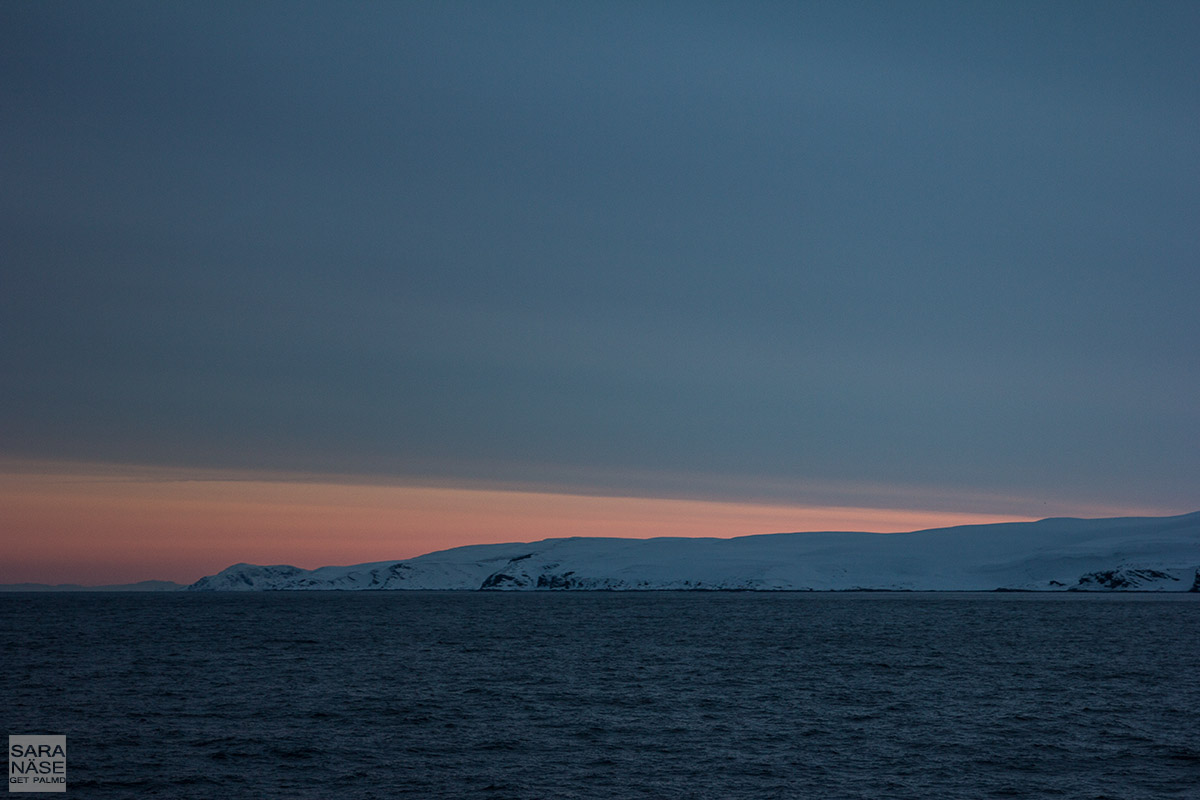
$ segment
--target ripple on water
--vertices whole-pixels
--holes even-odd
[[[87,797],[512,797],[517,798],[954,797],[1185,798],[1200,784],[1200,751],[1193,709],[1200,707],[1200,636],[1200,598],[1092,598],[1084,596],[920,595],[653,593],[478,594],[474,593],[284,593],[244,595],[12,595],[0,597],[0,659],[5,670],[8,731],[64,732],[69,736],[69,790]]]

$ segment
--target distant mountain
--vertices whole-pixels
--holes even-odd
[[[133,591],[144,592],[177,591],[190,587],[170,581],[147,580],[130,584],[90,586],[75,584],[59,584],[55,585],[36,583],[0,584],[0,591],[48,592],[105,591]]]
[[[561,538],[529,543],[465,546],[404,560],[306,570],[292,566],[234,565],[187,588],[197,591],[424,589],[441,590],[1022,590],[1119,590],[1200,592],[1200,514],[1158,518],[1062,519],[956,527],[892,534],[845,532],[767,534],[726,539],[706,538]]]

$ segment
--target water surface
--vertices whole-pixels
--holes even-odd
[[[316,592],[229,594],[0,594],[0,645],[6,733],[65,733],[68,737],[68,794],[82,797],[483,798],[931,798],[1196,798],[1200,778],[1200,598],[1194,595],[811,593],[596,593]]]

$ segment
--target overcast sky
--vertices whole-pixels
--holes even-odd
[[[1200,7],[1194,2],[567,3],[81,2],[0,2],[0,456],[204,468],[296,470],[446,481],[512,481],[598,492],[819,501],[834,487],[861,486],[861,506],[909,486],[966,497],[981,493],[1194,511],[1200,504]]]

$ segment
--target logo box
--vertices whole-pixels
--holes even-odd
[[[66,792],[66,735],[10,735],[8,753],[8,783],[10,792]]]

